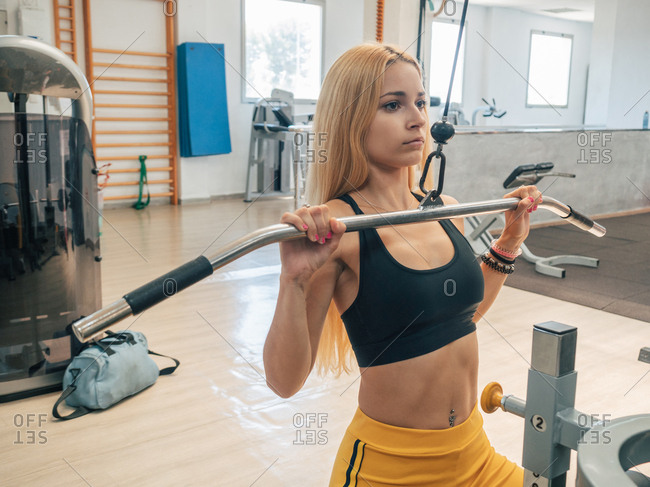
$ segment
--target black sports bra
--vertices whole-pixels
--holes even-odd
[[[359,230],[360,266],[358,293],[353,303],[341,316],[360,367],[367,367],[393,363],[429,353],[475,331],[476,327],[472,320],[478,306],[483,299],[484,288],[483,275],[469,243],[450,220],[440,220],[441,225],[454,245],[454,255],[451,261],[442,266],[427,270],[411,269],[399,263],[387,250],[376,229]],[[356,214],[364,214],[354,200],[347,194],[338,198],[350,205]],[[414,194],[421,201],[421,196]]]

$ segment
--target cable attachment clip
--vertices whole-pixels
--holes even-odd
[[[426,194],[425,198],[421,201],[420,208],[437,205],[441,202],[436,202],[442,191],[444,180],[444,175],[446,163],[446,158],[443,152],[443,146],[454,136],[455,132],[454,126],[443,117],[443,119],[434,123],[431,127],[430,131],[434,140],[438,145],[436,151],[429,154],[426,161],[419,184],[421,191]],[[440,164],[438,182],[438,187],[429,191],[425,189],[424,185],[430,166],[431,161],[434,157],[440,159]]]

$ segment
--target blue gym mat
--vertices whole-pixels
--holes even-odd
[[[231,147],[227,103],[225,68],[225,50],[223,44],[196,43],[183,43],[177,47],[177,61],[179,136],[181,157],[188,157],[230,153]]]

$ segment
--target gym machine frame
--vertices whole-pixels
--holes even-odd
[[[249,202],[256,198],[264,196],[290,196],[290,172],[293,167],[296,186],[295,195],[297,202],[301,182],[300,177],[304,180],[305,172],[304,164],[298,164],[301,148],[295,146],[296,133],[309,131],[312,127],[306,123],[312,115],[295,115],[293,93],[278,89],[273,89],[270,98],[262,98],[256,102],[253,114],[250,139],[246,187],[244,201]],[[309,137],[305,135],[305,140],[309,142]],[[271,187],[278,186],[278,190]],[[294,150],[289,150],[292,145]],[[257,176],[252,176],[255,171]],[[251,188],[256,184],[256,189]]]
[[[526,401],[510,395],[504,395],[501,386],[495,382],[486,385],[481,397],[481,407],[488,414],[500,409],[524,418],[524,442],[522,462],[524,469],[524,487],[564,487],[566,483],[566,473],[569,469],[571,449],[578,451],[576,487],[593,487],[597,486],[616,487],[650,486],[650,479],[630,468],[650,462],[650,414],[641,414],[613,419],[601,418],[580,412],[574,408],[578,372],[574,370],[577,339],[577,328],[554,322],[547,322],[534,325],[533,332],[531,365],[528,374]]]
[[[74,198],[84,187],[75,188],[64,176],[52,174],[52,163],[57,157],[50,158],[50,139],[56,138],[69,146],[71,134],[63,137],[63,132],[48,135],[49,119],[56,120],[58,114],[48,114],[48,99],[69,99],[71,104],[59,117],[82,120],[90,136],[92,129],[93,100],[89,85],[78,65],[60,50],[46,43],[26,36],[2,35],[0,39],[0,96],[9,95],[15,112],[3,115],[13,117],[15,121],[14,144],[18,159],[0,161],[4,165],[0,185],[15,192],[15,198],[0,198],[0,232],[5,232],[8,225],[7,215],[10,210],[21,215],[21,224],[15,228],[22,243],[15,247],[21,260],[24,256],[28,272],[18,272],[19,279],[10,271],[6,285],[20,290],[25,282],[24,277],[45,280],[53,267],[69,272],[66,279],[57,280],[59,296],[67,296],[60,302],[55,299],[48,301],[42,296],[32,296],[30,305],[17,304],[15,308],[6,301],[11,295],[7,287],[1,287],[5,300],[0,310],[3,340],[0,346],[7,349],[18,345],[29,351],[25,365],[0,372],[0,402],[60,388],[63,372],[56,366],[48,370],[50,364],[64,361],[52,357],[70,359],[59,345],[63,339],[52,334],[64,329],[69,319],[91,312],[101,305],[101,284],[99,274],[99,245],[88,251],[86,246],[70,244],[71,252],[59,257],[56,249],[67,248],[68,241],[74,241],[67,232],[87,216],[71,200],[87,197]],[[29,161],[28,143],[16,143],[15,136],[21,135],[23,140],[29,140],[28,127],[40,126],[38,138],[38,161]],[[82,262],[92,266],[92,272],[86,267],[85,293],[75,294],[77,286],[72,274],[82,272]],[[31,95],[42,96],[43,113],[26,113],[27,98]],[[46,232],[49,257],[42,261],[36,251],[39,232]],[[29,327],[32,340],[13,342],[19,329]],[[0,234],[0,265],[7,263],[5,240]],[[57,225],[69,236],[58,239]],[[32,125],[34,117],[42,117],[42,125]],[[90,187],[87,196],[93,202],[94,194]],[[68,159],[60,168],[70,168]],[[17,326],[9,320],[21,318]],[[21,372],[12,379],[13,370]],[[24,219],[21,212],[32,216]],[[15,309],[21,309],[20,314],[14,315]],[[36,370],[31,370],[33,365],[40,365]],[[66,218],[63,225],[58,217]],[[46,190],[39,193],[41,186]]]

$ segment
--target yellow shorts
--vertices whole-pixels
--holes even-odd
[[[465,422],[448,429],[430,430],[404,428],[382,423],[369,418],[359,408],[346,432],[336,457],[330,482],[330,487],[370,486],[374,487],[395,486],[409,487],[413,486],[430,487],[438,486],[489,487],[505,486],[519,487],[523,486],[523,469],[497,453],[490,444],[483,429],[483,419],[476,404],[470,416]]]

